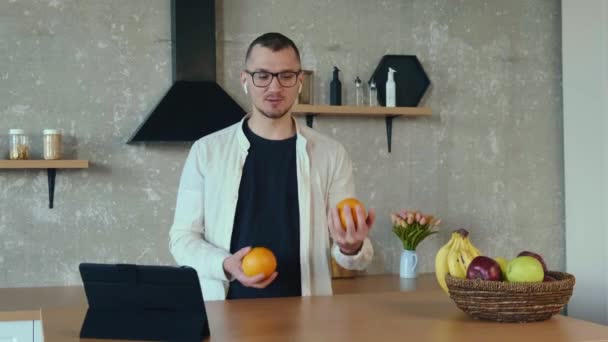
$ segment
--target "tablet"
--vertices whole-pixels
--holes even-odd
[[[200,341],[210,334],[206,312],[197,274],[192,267],[155,266],[124,264],[109,264],[81,263],[79,268],[89,306],[80,333],[81,338],[163,341]]]

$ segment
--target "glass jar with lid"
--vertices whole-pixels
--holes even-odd
[[[9,146],[9,159],[14,160],[21,160],[30,159],[30,144],[29,137],[25,133],[23,129],[10,129],[9,132],[10,141]]]
[[[62,158],[62,138],[61,131],[57,129],[44,129],[43,132],[43,158],[46,160],[56,160]]]

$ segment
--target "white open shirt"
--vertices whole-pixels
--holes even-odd
[[[223,269],[223,262],[230,254],[231,239],[242,171],[248,153],[249,143],[242,128],[245,118],[238,123],[200,139],[194,143],[186,160],[180,181],[173,225],[170,230],[170,251],[178,264],[190,266],[197,270],[204,300],[225,300],[229,281]],[[297,133],[296,150],[300,228],[301,292],[303,296],[332,294],[330,267],[330,237],[327,219],[329,209],[345,198],[355,196],[351,162],[343,146],[336,141],[294,121]],[[366,238],[359,253],[353,256],[343,255],[335,243],[331,249],[331,255],[338,264],[347,269],[361,270],[368,266],[373,256],[373,248],[370,241]]]

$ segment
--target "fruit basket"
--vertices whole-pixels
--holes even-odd
[[[555,281],[532,283],[520,283],[496,281],[489,281],[477,279],[472,280],[456,278],[446,274],[446,281],[450,296],[459,309],[475,318],[500,322],[530,322],[547,320],[561,311],[572,295],[575,279],[573,275],[567,273],[548,271],[547,275],[554,277]]]

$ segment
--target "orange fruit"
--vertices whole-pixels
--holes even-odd
[[[254,276],[263,273],[267,279],[276,269],[277,263],[274,254],[268,249],[264,247],[253,247],[250,251],[242,260],[242,269],[245,275],[250,276]]]
[[[344,212],[344,206],[347,205],[350,207],[353,221],[355,223],[355,227],[358,226],[358,221],[357,217],[356,210],[357,205],[361,206],[363,213],[364,218],[367,216],[365,207],[358,199],[354,198],[346,198],[339,202],[337,205],[338,210],[342,227],[345,231],[347,229],[346,220],[346,215]]]

